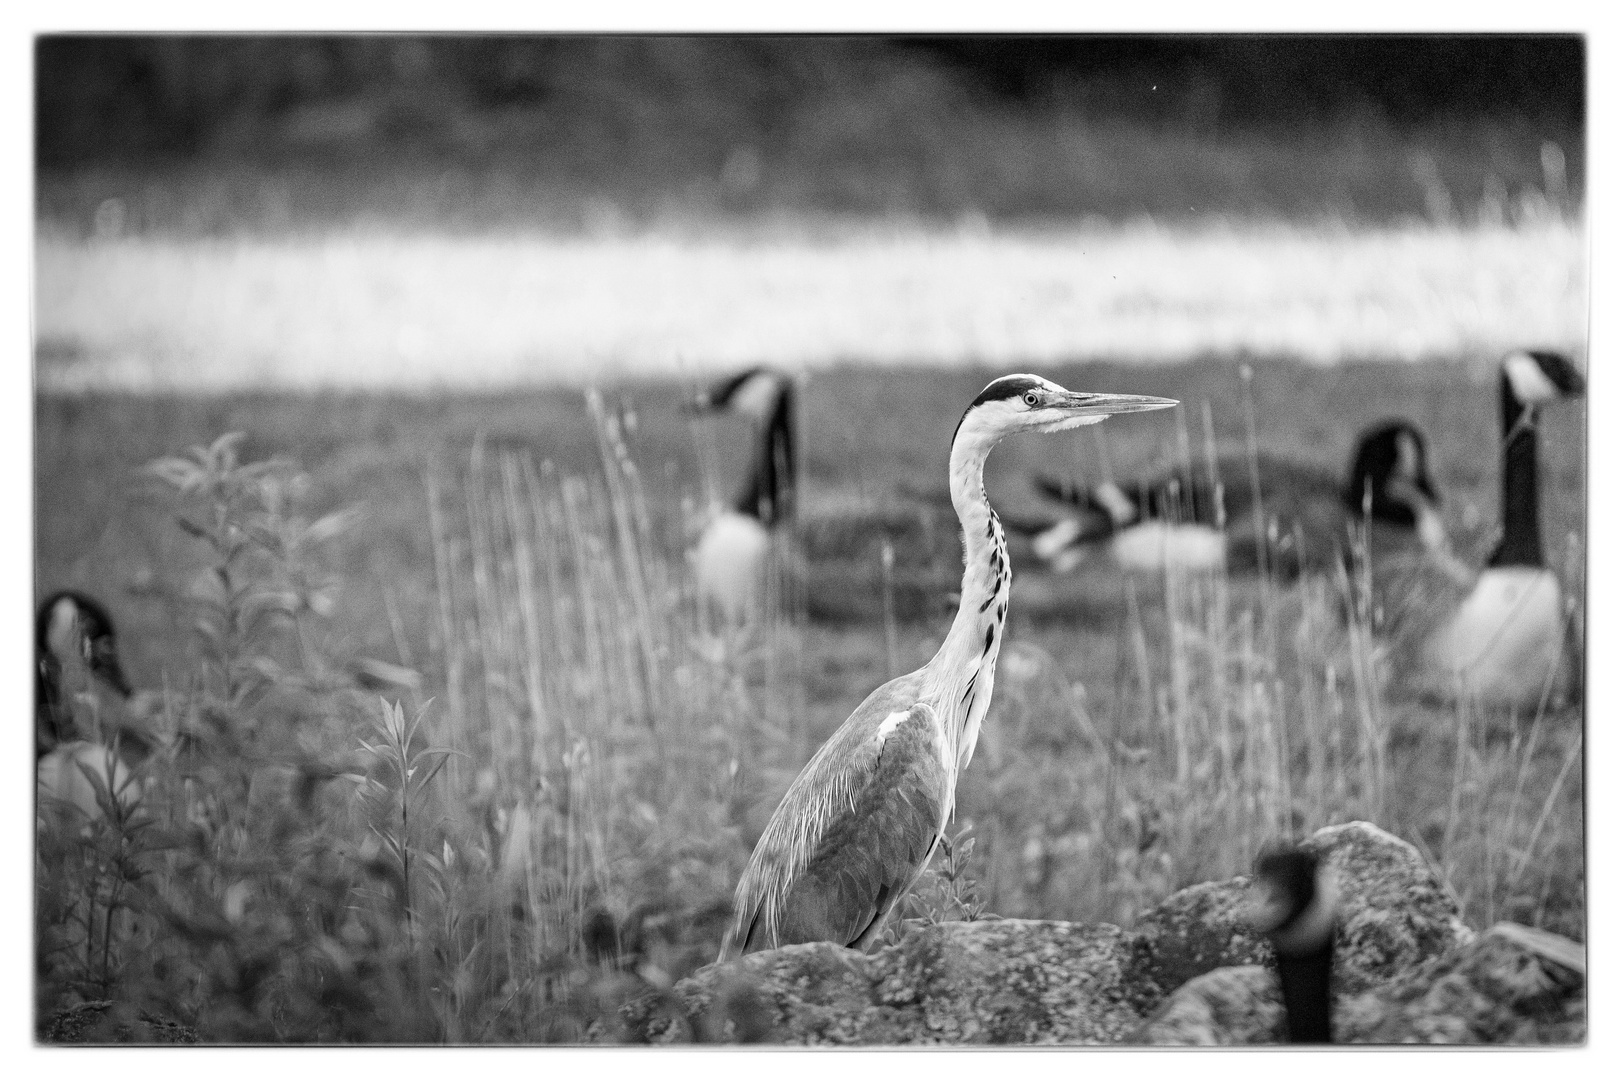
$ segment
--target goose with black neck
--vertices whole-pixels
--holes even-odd
[[[1586,381],[1570,359],[1554,352],[1516,351],[1502,359],[1498,379],[1501,438],[1501,536],[1485,566],[1464,595],[1452,598],[1420,625],[1418,684],[1429,695],[1448,700],[1463,696],[1485,705],[1534,708],[1544,697],[1555,701],[1567,695],[1577,664],[1566,631],[1566,609],[1559,577],[1545,563],[1540,524],[1539,423],[1542,408],[1583,395]]]

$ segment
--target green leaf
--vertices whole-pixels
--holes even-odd
[[[196,464],[182,458],[164,457],[153,461],[144,466],[142,471],[154,476],[182,492],[190,490],[199,484],[205,476],[204,470]]]
[[[320,543],[332,538],[351,528],[360,517],[361,511],[359,507],[348,507],[323,516],[308,526],[304,531],[301,541],[311,543]]]

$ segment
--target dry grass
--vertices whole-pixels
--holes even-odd
[[[284,468],[215,460],[217,484],[147,504],[135,532],[173,533],[176,510],[202,522],[240,520],[275,542],[232,555],[228,528],[206,541],[152,543],[156,581],[184,585],[224,559],[240,589],[223,594],[190,590],[167,642],[202,609],[215,635],[244,624],[233,616],[260,593],[276,598],[272,619],[187,655],[158,652],[168,692],[148,820],[47,835],[36,866],[42,1008],[103,995],[195,1024],[206,1040],[575,1041],[616,1036],[612,1007],[626,995],[664,986],[713,958],[742,863],[780,794],[815,746],[880,679],[925,660],[938,626],[823,627],[803,624],[797,596],[784,594],[759,626],[742,634],[715,628],[695,605],[682,556],[698,510],[682,490],[725,488],[701,468],[697,477],[650,471],[670,450],[651,410],[587,398],[572,430],[585,437],[554,458],[498,434],[417,456],[398,444],[365,485],[327,464],[306,482]],[[1390,695],[1364,632],[1340,621],[1351,578],[1296,587],[1173,575],[1129,588],[1078,621],[1026,617],[1011,628],[996,703],[975,762],[963,777],[954,856],[925,881],[910,914],[916,919],[1006,915],[1130,922],[1142,908],[1184,884],[1241,872],[1265,838],[1367,817],[1429,852],[1476,923],[1506,916],[1582,936],[1583,900],[1579,714],[1520,718],[1433,709]],[[379,578],[331,570],[356,565],[327,513],[391,474],[404,486],[371,499],[373,547],[390,541],[390,521],[416,540]],[[150,407],[127,399],[47,399],[47,476],[83,459],[74,411],[103,419],[82,427],[101,454],[112,420]],[[419,674],[400,678],[382,704],[341,675],[359,653]],[[302,415],[244,399],[226,412],[273,426]],[[333,449],[352,455],[367,438],[352,419],[338,422]],[[1109,455],[1123,468],[1156,434],[1115,442]],[[479,431],[501,429],[488,403],[472,413]],[[219,422],[193,403],[190,424]]]

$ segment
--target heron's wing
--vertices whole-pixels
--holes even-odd
[[[893,682],[870,697],[812,759],[788,791],[761,837],[737,890],[736,917],[724,955],[797,942],[823,940],[852,945],[883,918],[912,885],[932,850],[942,821],[949,775],[946,737],[933,708],[921,702],[896,702]]]

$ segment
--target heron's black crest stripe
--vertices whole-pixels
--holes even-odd
[[[996,379],[984,388],[965,410],[952,436],[953,443],[962,422],[973,409],[989,402],[1019,397],[1027,391],[1033,389],[1044,389],[1043,385],[1032,377],[1021,375],[1012,375]]]
[[[968,407],[968,411],[975,407],[988,402],[1019,397],[1029,390],[1044,390],[1043,384],[1028,376],[1014,375],[1000,378],[987,385]]]

